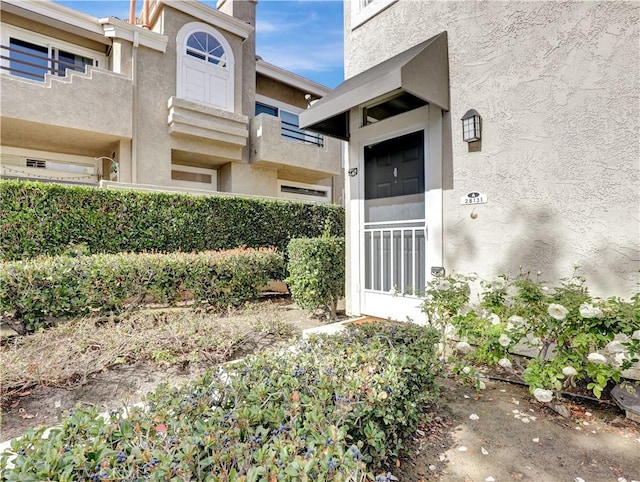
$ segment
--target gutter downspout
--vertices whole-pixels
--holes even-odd
[[[137,76],[138,65],[137,61],[139,41],[139,32],[135,31],[133,37],[132,62],[132,132],[131,155],[132,170],[131,177],[132,184],[137,184],[138,180],[137,165],[138,156],[137,153],[138,121],[138,93]]]

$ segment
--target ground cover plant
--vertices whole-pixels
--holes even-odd
[[[22,438],[12,442],[11,453],[3,455],[0,465],[5,480],[150,480],[312,480],[316,481],[373,480],[384,460],[398,455],[407,436],[414,432],[423,415],[423,403],[435,394],[435,374],[438,367],[434,349],[437,333],[431,329],[407,323],[400,325],[378,325],[350,329],[335,337],[316,337],[296,343],[293,348],[260,353],[224,367],[224,371],[212,370],[199,379],[178,389],[163,386],[147,397],[146,407],[116,410],[103,418],[91,409],[75,409],[59,428],[52,429],[46,440],[41,439],[44,428],[30,431]],[[12,469],[8,464],[8,455],[12,456]]]
[[[423,309],[430,321],[440,327],[442,334],[455,339],[456,372],[480,386],[482,382],[473,367],[473,363],[499,366],[510,373],[520,376],[527,384],[531,392],[539,401],[550,402],[558,397],[559,392],[575,387],[577,382],[584,382],[587,389],[599,398],[611,383],[620,381],[622,373],[640,360],[640,293],[627,300],[616,298],[602,299],[591,297],[583,279],[575,275],[553,287],[524,273],[514,278],[502,276],[490,282],[479,280],[475,277],[456,275],[439,278],[429,283]],[[534,356],[520,370],[513,355],[524,347],[535,349]],[[472,289],[475,284],[480,296],[472,298]]]
[[[283,279],[285,267],[283,256],[274,249],[261,248],[257,249],[239,248],[232,250],[200,253],[138,254],[134,253],[69,256],[43,257],[22,261],[0,262],[0,313],[23,325],[25,330],[31,332],[40,327],[48,326],[66,318],[82,316],[91,313],[100,315],[124,312],[148,303],[175,304],[186,299],[218,309],[240,305],[259,296],[259,290],[272,279]]]
[[[268,199],[246,198],[235,196],[204,196],[151,192],[124,191],[13,180],[0,180],[0,260],[19,260],[42,255],[52,256],[73,253],[89,254],[131,252],[192,252],[231,249],[241,246],[254,247],[275,247],[284,252],[290,238],[320,236],[327,225],[333,236],[344,236],[344,210],[341,206]]]

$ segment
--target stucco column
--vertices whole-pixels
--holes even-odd
[[[242,80],[241,84],[242,106],[242,114],[247,116],[250,120],[255,114],[256,76],[256,53],[255,30],[253,30],[242,44]],[[256,22],[256,12],[257,0],[219,0],[217,4],[217,9],[221,12],[243,21],[255,28]],[[248,145],[243,150],[243,162],[250,162],[250,150]]]
[[[229,163],[218,169],[218,190],[224,192],[231,192],[235,194],[243,194],[259,196],[274,197],[278,197],[277,186],[277,169],[273,168],[258,167],[243,163]]]
[[[118,142],[115,148],[115,153],[114,160],[117,162],[119,171],[119,181],[122,182],[131,183],[132,181],[131,149],[131,140],[123,140]]]

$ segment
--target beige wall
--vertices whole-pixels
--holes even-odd
[[[524,271],[542,271],[542,279],[552,281],[572,275],[574,265],[580,265],[579,274],[588,278],[593,294],[626,296],[638,289],[640,262],[640,186],[639,35],[640,5],[636,2],[438,2],[400,0],[356,29],[350,29],[351,0],[345,0],[345,70],[348,78],[442,31],[448,30],[451,97],[451,111],[443,117],[443,188],[444,264],[448,272],[476,272],[483,276],[517,273],[521,265]],[[472,107],[481,114],[483,122],[482,151],[470,153],[461,138],[461,116]],[[489,202],[472,208],[460,205],[460,197],[471,191],[486,193]]]
[[[260,74],[257,75],[256,89],[256,93],[302,109],[306,109],[307,105],[305,97],[306,92],[297,89]]]
[[[41,23],[36,24],[32,21],[5,11],[0,10],[0,21],[27,30],[31,30],[43,35],[57,39],[105,54],[107,51],[107,46],[103,43],[97,42]]]
[[[279,172],[291,174],[285,158],[273,160],[274,166],[250,165],[249,122],[255,111],[256,77],[255,43],[253,33],[246,39],[221,27],[213,26],[230,44],[234,59],[234,87],[232,112],[177,98],[177,34],[184,25],[203,21],[171,6],[168,1],[154,18],[153,33],[138,31],[141,44],[134,48],[132,27],[116,21],[110,23],[109,35],[116,36],[104,40],[112,43],[108,57],[102,57],[101,68],[49,79],[45,83],[29,81],[10,75],[2,75],[1,145],[93,157],[109,157],[119,161],[121,182],[163,186],[172,186],[171,164],[178,164],[217,169],[219,189],[238,193],[277,196]],[[105,54],[105,45],[3,11],[2,21]],[[311,170],[314,181],[330,183],[340,157],[328,159],[324,156],[310,168],[306,166],[294,175],[295,181],[306,182]],[[222,13],[233,14],[240,21],[255,24],[255,1],[228,0],[222,3]],[[270,82],[268,96],[305,108],[304,93],[283,83]],[[166,52],[162,52],[162,36],[167,36]],[[274,133],[275,141],[280,141],[280,131]]]
[[[185,151],[185,140],[181,138],[174,138],[168,135],[168,102],[171,97],[176,96],[176,81],[177,51],[176,38],[179,31],[187,23],[200,21],[170,7],[165,7],[160,20],[163,27],[161,33],[169,38],[165,54],[146,48],[138,48],[138,99],[137,134],[134,141],[137,145],[137,178],[133,181],[165,186],[171,184],[171,171],[172,149]],[[243,109],[242,81],[243,77],[242,67],[243,63],[242,39],[232,34],[217,29],[231,45],[234,57],[234,101],[236,113],[241,113]],[[224,158],[227,153],[227,146],[220,146],[214,141],[207,142],[200,139],[193,139],[198,155],[206,148],[211,158]],[[197,154],[191,163],[188,154],[182,154],[181,163],[199,164],[195,159],[202,160]]]

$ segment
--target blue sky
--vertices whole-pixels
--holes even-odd
[[[343,0],[259,0],[257,10],[257,53],[266,61],[333,88],[343,81]],[[66,6],[97,17],[114,16],[127,20],[129,13],[129,0],[75,0],[55,0]],[[204,1],[204,3],[215,8],[216,1]],[[143,1],[137,1],[138,9]]]

